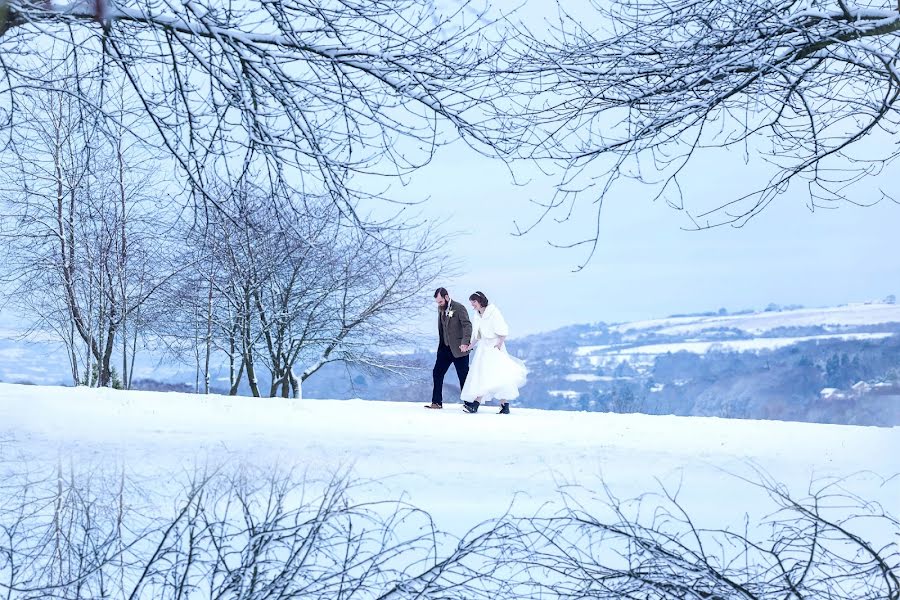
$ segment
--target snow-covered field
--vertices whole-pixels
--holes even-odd
[[[598,490],[601,480],[622,498],[658,489],[659,483],[682,489],[682,500],[711,526],[739,523],[744,513],[763,509],[760,494],[732,474],[752,475],[751,463],[802,495],[814,478],[852,476],[847,485],[863,497],[882,502],[891,512],[900,513],[900,481],[882,482],[900,470],[900,428],[878,428],[777,422],[513,409],[511,416],[499,416],[490,405],[472,416],[449,404],[443,411],[424,410],[420,404],[387,402],[263,399],[0,384],[0,478],[11,472],[52,470],[58,462],[77,467],[115,464],[163,488],[200,465],[280,465],[322,475],[349,466],[356,476],[373,480],[368,492],[375,497],[404,498],[432,514],[438,527],[462,533],[482,520],[500,515],[514,501],[513,510],[524,514],[556,499],[558,486],[565,481]]]
[[[608,331],[620,335],[616,344],[579,344],[574,349],[573,367],[581,368],[613,367],[625,361],[635,367],[652,365],[656,357],[670,353],[686,352],[700,355],[712,352],[758,353],[777,350],[801,344],[814,344],[839,341],[876,342],[897,335],[900,318],[900,306],[893,304],[876,304],[872,303],[837,307],[775,311],[737,315],[676,317],[618,324],[596,333],[589,332],[581,336],[585,342]],[[782,328],[793,328],[809,335],[777,335]],[[575,382],[571,374],[567,379]]]
[[[628,356],[632,355],[649,356],[656,356],[668,353],[686,352],[698,354],[704,354],[711,351],[732,352],[757,352],[767,350],[774,350],[802,343],[817,342],[833,340],[877,340],[892,337],[894,333],[855,333],[853,334],[827,334],[812,336],[784,337],[768,337],[740,340],[725,340],[695,341],[659,344],[651,344],[619,348],[608,346],[582,346],[577,348],[573,354],[581,357],[596,354],[603,356]]]
[[[900,305],[896,304],[868,303],[826,308],[808,308],[793,310],[764,312],[741,315],[731,315],[700,317],[680,317],[623,323],[609,329],[622,333],[630,332],[637,334],[652,330],[661,335],[696,335],[706,330],[715,329],[736,329],[757,335],[783,327],[799,327],[820,326],[830,329],[839,330],[844,327],[874,325],[900,322]]]
[[[572,381],[597,382],[604,381],[608,382],[617,380],[615,376],[604,376],[591,374],[577,373],[573,373],[571,374],[567,374],[564,379],[567,381]]]

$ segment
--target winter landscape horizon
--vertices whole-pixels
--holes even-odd
[[[532,374],[515,406],[587,411],[714,416],[890,426],[900,424],[900,307],[891,296],[880,300],[817,308],[770,304],[762,310],[719,310],[690,314],[677,313],[659,318],[632,322],[580,324],[508,340],[512,353],[524,360]],[[304,397],[311,398],[423,401],[430,395],[434,339],[422,335],[416,345],[383,352],[383,363],[392,367],[379,369],[337,363],[325,365],[303,383]],[[0,332],[0,382],[33,384],[72,385],[63,346],[37,331],[27,335],[8,330]],[[168,344],[158,342],[134,358],[132,389],[195,392],[201,390],[202,363],[172,352]],[[231,384],[225,355],[214,353],[211,364],[211,391],[228,394]],[[445,381],[445,395],[458,399],[459,388],[449,376]],[[272,389],[266,372],[257,374],[263,391]],[[245,383],[230,390],[237,395],[253,395]],[[434,318],[426,309],[420,319]]]

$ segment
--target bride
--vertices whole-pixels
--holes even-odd
[[[475,348],[471,361],[468,375],[461,393],[465,411],[472,413],[476,413],[481,403],[496,398],[500,400],[500,414],[510,414],[509,401],[519,396],[519,389],[525,384],[527,373],[524,363],[508,353],[504,342],[508,334],[508,326],[496,305],[490,305],[486,296],[481,291],[477,291],[469,297],[470,303],[477,313],[472,320],[472,344],[464,349]]]

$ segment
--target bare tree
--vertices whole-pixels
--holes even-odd
[[[486,25],[480,14],[465,3],[443,15],[431,3],[414,0],[294,0],[276,3],[254,0],[238,7],[196,0],[50,3],[26,0],[3,0],[0,4],[0,134],[20,125],[16,108],[24,91],[55,86],[59,64],[70,64],[84,81],[125,82],[125,96],[138,102],[140,119],[132,130],[164,149],[179,166],[186,189],[214,203],[208,172],[235,182],[249,171],[267,172],[271,200],[295,193],[326,196],[349,218],[359,224],[358,199],[379,196],[368,183],[353,184],[352,177],[361,174],[399,176],[429,161],[436,147],[452,133],[478,143],[492,143],[491,126],[480,111],[500,92],[485,85],[493,78],[481,32]],[[106,113],[111,90],[97,100],[72,89],[71,94],[91,110]]]
[[[843,202],[870,205],[891,193],[883,185],[881,193],[855,184],[879,173],[897,157],[898,99],[900,92],[900,7],[895,0],[848,2],[841,0],[714,0],[707,2],[655,0],[592,0],[593,16],[563,14],[549,32],[518,36],[519,44],[508,46],[502,62],[511,75],[516,102],[507,107],[519,115],[517,151],[525,156],[561,160],[567,169],[556,196],[541,204],[538,221],[520,228],[524,233],[549,215],[568,221],[584,202],[594,202],[598,219],[604,201],[622,193],[634,194],[628,179],[649,184],[648,195],[688,214],[688,227],[741,226],[783,194],[804,186],[809,208],[832,208]],[[712,206],[702,206],[696,197],[685,200],[681,187],[692,169],[694,178],[724,148],[769,167],[770,178],[755,178],[750,188],[718,194]],[[584,238],[562,246],[597,248],[597,220]],[[862,147],[864,139],[880,147]]]
[[[190,346],[200,371],[200,355],[204,355],[203,379],[208,381],[212,354],[228,357],[231,394],[237,393],[239,381],[244,374],[253,396],[261,395],[258,372],[262,366],[269,372],[269,396],[300,397],[302,383],[329,362],[342,361],[377,368],[399,369],[383,351],[403,343],[410,329],[401,318],[428,300],[426,290],[451,265],[440,252],[435,232],[421,227],[382,233],[377,238],[358,228],[344,226],[339,212],[330,201],[293,197],[294,209],[274,205],[266,196],[265,189],[243,181],[230,190],[221,188],[219,204],[227,210],[210,216],[209,227],[193,232],[189,244],[202,250],[204,258],[195,261],[203,269],[186,272],[184,282],[173,295],[174,331],[194,332],[181,340]]]
[[[148,157],[125,131],[88,112],[66,90],[84,84],[70,78],[61,81],[62,91],[37,92],[21,99],[18,110],[28,116],[27,122],[13,132],[11,150],[4,154],[0,210],[6,254],[1,268],[7,294],[30,321],[31,328],[52,331],[67,347],[74,382],[89,385],[128,385],[139,333],[144,326],[139,313],[166,278],[164,244],[160,243],[165,232],[158,205],[150,197],[148,170],[136,165]],[[121,351],[123,382],[113,380],[113,350]]]
[[[480,600],[518,597],[504,590],[503,571],[495,571],[496,559],[512,530],[503,520],[485,522],[459,539],[439,530],[426,513],[400,500],[354,500],[357,483],[342,475],[321,483],[286,473],[248,469],[229,472],[197,473],[167,501],[138,487],[121,474],[110,477],[60,468],[52,477],[6,478],[0,487],[5,501],[0,506],[0,591],[5,597],[27,599],[151,598],[170,600],[198,597],[285,600],[292,598],[344,599],[359,598],[405,599],[433,597]]]
[[[703,515],[690,515],[676,493],[649,494],[624,502],[607,490],[599,497],[569,485],[561,489],[565,506],[550,505],[527,519],[506,514],[477,525],[459,538],[442,531],[425,512],[399,499],[355,499],[356,494],[371,494],[371,487],[342,473],[324,482],[282,471],[245,468],[191,473],[187,481],[153,482],[153,492],[126,475],[123,469],[87,471],[62,463],[42,477],[34,468],[8,471],[0,485],[0,594],[19,599],[157,598],[171,600],[193,597],[262,599],[315,598],[374,598],[398,600],[418,598],[579,600],[589,598],[660,600],[745,600],[819,598],[838,600],[896,600],[900,596],[898,535],[900,523],[881,506],[843,489],[843,480],[815,481],[807,498],[797,498],[765,475],[748,482],[773,502],[758,509],[772,512],[736,527],[716,527]]]
[[[430,293],[438,277],[446,275],[455,267],[441,251],[443,242],[433,229],[419,229],[415,231],[392,233],[385,245],[358,231],[348,231],[333,259],[335,266],[331,274],[331,290],[324,302],[331,317],[320,343],[300,355],[306,362],[296,384],[292,382],[292,389],[304,381],[328,362],[340,361],[365,367],[400,372],[406,367],[402,362],[392,361],[386,352],[408,341],[411,328],[407,318],[414,311],[430,301]]]
[[[619,500],[608,488],[587,500],[576,486],[563,487],[564,508],[552,514],[542,514],[520,521],[521,548],[511,555],[528,568],[540,598],[557,600],[639,598],[649,600],[708,600],[782,598],[830,598],[836,600],[895,600],[900,597],[900,551],[896,542],[900,521],[881,506],[846,490],[841,479],[814,481],[807,498],[796,498],[784,486],[760,472],[758,478],[743,482],[764,493],[773,504],[759,507],[768,515],[745,520],[741,527],[710,527],[703,514],[690,514],[680,499],[680,490],[663,489],[661,494],[646,494],[631,500]]]

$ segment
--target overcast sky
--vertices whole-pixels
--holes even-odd
[[[520,165],[516,173],[530,184],[516,187],[503,165],[481,157],[459,142],[441,150],[430,165],[413,175],[406,187],[394,187],[390,195],[413,199],[430,198],[418,209],[427,218],[446,222],[444,229],[466,232],[446,241],[446,252],[459,260],[462,274],[443,282],[457,299],[465,301],[473,290],[481,290],[505,312],[514,336],[534,333],[576,323],[612,322],[665,316],[674,313],[714,310],[763,309],[768,303],[820,306],[881,299],[900,292],[900,240],[895,228],[900,221],[900,205],[889,202],[866,208],[848,205],[837,210],[807,209],[808,195],[798,186],[742,228],[726,227],[700,231],[684,231],[690,224],[685,215],[649,199],[650,191],[635,185],[613,194],[603,206],[600,243],[590,264],[581,272],[572,272],[586,257],[585,251],[551,249],[547,241],[574,241],[579,225],[589,224],[595,213],[587,197],[569,224],[545,223],[527,236],[515,238],[513,221],[527,222],[539,214],[528,199],[547,200],[556,178],[543,176],[537,168]],[[713,150],[694,163],[683,181],[690,206],[711,205],[721,198],[731,198],[764,176],[764,164],[757,160],[747,166],[741,154]],[[896,194],[900,189],[900,171],[895,165],[857,189],[860,199],[878,196],[877,188]],[[552,19],[556,4],[532,1],[518,13],[534,28],[540,27],[542,10]],[[870,141],[865,149],[884,155],[896,140]],[[494,2],[495,9],[510,3]],[[585,10],[569,3],[568,9]],[[432,329],[429,318],[424,331]]]
[[[802,193],[783,197],[742,228],[725,227],[700,231],[682,231],[688,223],[681,213],[641,197],[613,198],[604,207],[601,219],[601,241],[591,262],[581,272],[572,272],[585,257],[584,251],[552,249],[547,240],[565,241],[568,228],[550,222],[524,237],[514,237],[513,219],[524,220],[538,213],[529,205],[530,189],[545,193],[548,185],[514,186],[505,169],[458,145],[445,149],[430,166],[415,175],[403,194],[431,196],[419,210],[428,218],[447,221],[443,229],[466,232],[446,240],[446,253],[459,259],[462,274],[444,283],[456,298],[464,301],[472,291],[481,290],[506,313],[514,334],[535,333],[574,323],[621,321],[663,316],[680,312],[726,309],[763,308],[769,303],[819,306],[878,299],[900,292],[900,238],[896,231],[900,218],[900,206],[889,202],[865,208],[848,205],[837,210],[808,211]],[[727,175],[698,182],[710,197],[719,197],[732,189]]]

